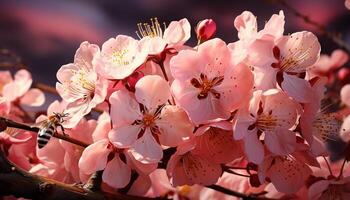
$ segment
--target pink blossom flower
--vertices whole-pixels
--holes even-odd
[[[26,70],[23,69],[16,72],[13,80],[11,74],[7,71],[1,73],[0,76],[1,79],[0,84],[0,96],[2,96],[4,101],[30,106],[36,106],[34,107],[41,106],[45,101],[45,97],[42,91],[36,88],[30,89],[33,81],[30,73]]]
[[[234,25],[238,32],[238,38],[243,42],[246,44],[249,44],[253,42],[257,39],[268,38],[272,39],[276,39],[280,38],[283,34],[284,30],[285,19],[283,11],[280,11],[278,15],[276,14],[272,15],[272,16],[267,23],[265,23],[264,29],[258,31],[256,16],[254,16],[251,12],[247,11],[243,11],[241,15],[237,16],[234,21]]]
[[[58,83],[56,83],[56,89],[63,99],[65,101],[68,103],[67,108],[67,112],[72,116],[69,120],[70,123],[66,122],[66,127],[70,128],[77,124],[81,118],[90,112],[92,108],[96,107],[96,106],[104,101],[107,94],[108,81],[98,76],[95,70],[95,67],[92,63],[93,58],[99,53],[99,48],[95,45],[87,42],[83,42],[80,46],[76,52],[74,59],[74,63],[64,65],[58,70],[57,75]]]
[[[240,139],[244,139],[245,150],[249,161],[259,164],[264,160],[264,146],[259,139],[260,135],[263,134],[264,139],[263,139],[266,146],[272,153],[279,155],[286,155],[294,151],[296,143],[296,138],[295,133],[291,131],[296,128],[298,118],[300,110],[301,110],[300,105],[291,99],[283,92],[275,89],[271,89],[263,93],[260,91],[255,91],[248,107],[239,110],[234,126],[234,138],[239,140]]]
[[[172,155],[168,163],[166,170],[171,182],[173,186],[190,185],[196,184],[205,185],[210,185],[216,183],[218,179],[222,173],[222,169],[220,164],[212,162],[202,155],[192,151],[195,147],[195,143],[192,141],[178,145],[176,153]]]
[[[342,66],[347,62],[349,58],[348,54],[344,51],[340,49],[337,49],[332,52],[331,56],[325,55],[321,55],[318,61],[313,66],[306,70],[309,72],[315,75],[323,76],[327,76],[335,70]]]
[[[345,7],[350,10],[350,0],[345,0]]]
[[[282,192],[288,194],[296,193],[305,183],[306,179],[312,174],[312,172],[309,166],[305,164],[303,160],[300,160],[290,155],[288,156],[269,156],[265,158],[263,162],[259,165],[258,172],[260,182],[263,183],[266,177],[270,179],[272,183],[277,190],[277,191]]]
[[[327,155],[328,153],[325,142],[335,136],[339,134],[341,127],[341,122],[335,113],[325,113],[320,110],[321,106],[321,101],[323,98],[325,88],[326,78],[315,78],[310,80],[312,87],[311,95],[313,100],[304,104],[304,111],[301,116],[300,123],[302,134],[311,147],[313,152],[316,156],[323,155]]]
[[[258,88],[263,89],[276,88],[276,83],[290,96],[300,102],[306,103],[310,101],[312,93],[310,84],[303,77],[308,67],[310,67],[318,60],[320,53],[320,45],[315,35],[310,32],[303,31],[291,34],[290,36],[283,36],[274,42],[275,46],[271,48],[271,41],[261,40],[255,42],[251,47],[249,48],[256,51],[250,55],[260,54],[260,59],[256,59],[253,64],[254,70],[258,70],[255,74]],[[271,63],[271,58],[278,60]],[[261,59],[263,62],[259,63]],[[272,53],[274,57],[271,57]],[[270,59],[266,59],[267,56]]]
[[[105,78],[110,79],[124,79],[130,75],[139,67],[146,61],[147,53],[148,53],[146,48],[142,48],[142,46],[139,41],[134,39],[131,37],[123,35],[119,35],[115,38],[111,38],[105,42],[102,46],[101,52],[93,59],[93,63],[96,67],[98,74]]]
[[[185,18],[178,21],[172,21],[167,28],[163,31],[160,23],[159,23],[157,18],[151,20],[151,24],[143,23],[145,24],[138,24],[139,31],[137,31],[138,36],[141,40],[143,47],[148,49],[148,54],[155,56],[161,56],[160,54],[167,49],[176,48],[182,45],[190,38],[191,32],[191,27],[187,19]]]
[[[229,118],[232,111],[240,107],[241,103],[249,98],[253,84],[253,80],[252,73],[246,65],[235,59],[231,51],[223,41],[219,39],[213,39],[203,43],[198,46],[198,50],[184,50],[179,52],[179,54],[173,57],[170,62],[170,67],[172,74],[175,79],[171,86],[172,91],[178,104],[185,109],[192,121],[196,124],[202,124],[218,118],[225,119]]]
[[[110,139],[118,148],[130,148],[131,152],[135,159],[143,163],[156,163],[161,159],[163,154],[160,144],[167,146],[176,146],[189,136],[193,129],[193,127],[184,111],[179,107],[171,105],[167,105],[167,102],[170,98],[170,88],[166,81],[159,76],[155,75],[149,75],[142,78],[136,83],[135,90],[135,96],[124,90],[113,93],[110,98],[111,108],[111,115],[113,128],[109,134]]]
[[[212,162],[221,164],[225,164],[230,162],[238,158],[243,156],[242,142],[233,140],[232,135],[232,130],[226,130],[219,127],[215,127],[215,124],[212,124],[201,134],[195,138],[196,146],[194,152],[202,155]],[[198,131],[195,133],[198,134]]]
[[[83,152],[81,157],[79,161],[79,169],[85,174],[92,174],[97,171],[103,170],[102,180],[110,186],[114,188],[123,188],[129,183],[131,175],[131,169],[126,163],[124,154],[119,154],[113,146],[108,139],[102,139],[88,146]]]
[[[346,178],[342,178],[339,180],[335,179],[325,180],[321,180],[316,182],[310,186],[308,195],[308,199],[312,200],[323,199],[349,199],[350,197],[350,177],[344,177]]]

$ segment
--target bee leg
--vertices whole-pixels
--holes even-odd
[[[65,133],[65,130],[63,126],[62,125],[58,125],[58,128],[59,126],[64,136],[68,136],[69,135]]]

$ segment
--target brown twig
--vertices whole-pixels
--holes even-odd
[[[242,193],[234,191],[231,190],[218,185],[208,185],[210,186],[206,186],[206,187],[229,195],[238,197],[243,199],[244,200],[272,200],[271,198],[259,197],[260,194],[249,194],[249,195]]]
[[[346,43],[341,39],[339,34],[327,31],[326,27],[323,25],[313,20],[308,16],[302,13],[298,10],[292,6],[285,0],[273,0],[279,3],[291,12],[292,14],[301,19],[306,23],[311,25],[317,28],[321,33],[322,34],[333,41],[336,44],[340,47],[347,51],[349,54],[350,52],[350,48],[348,44]]]
[[[127,200],[149,200],[152,198],[138,197],[129,195],[125,195],[117,193],[108,193],[94,192],[76,185],[65,184],[60,182],[29,173],[17,167],[7,159],[2,151],[0,151],[0,195],[13,195],[17,197],[21,197],[33,199],[41,199],[56,200],[65,199],[76,200],[80,199],[89,200],[102,200],[106,199]]]
[[[89,190],[92,191],[97,192],[101,191],[102,177],[103,171],[98,171],[91,175],[91,176],[88,181],[84,186],[84,188]]]

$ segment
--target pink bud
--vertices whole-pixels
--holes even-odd
[[[347,83],[350,82],[350,70],[347,68],[343,68],[339,70],[337,74],[338,79],[343,82]]]
[[[216,31],[216,23],[211,19],[206,19],[201,21],[197,24],[196,29],[197,38],[198,38],[200,42],[203,42],[210,39],[215,35]]]

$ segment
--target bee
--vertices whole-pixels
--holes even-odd
[[[40,122],[37,140],[38,148],[40,149],[44,147],[49,141],[52,136],[56,133],[57,129],[57,127],[60,127],[64,135],[64,129],[62,125],[62,124],[65,120],[63,119],[68,116],[68,113],[53,113],[53,115],[49,116],[47,119],[42,122]]]

